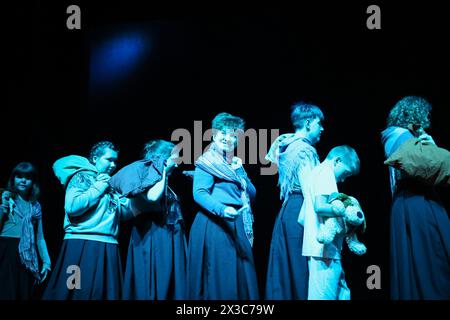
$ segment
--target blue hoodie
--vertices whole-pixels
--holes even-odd
[[[134,215],[129,199],[122,197],[111,189],[101,193],[95,186],[97,173],[95,167],[91,165],[87,159],[77,156],[69,156],[56,161],[54,167],[55,174],[60,180],[63,185],[67,185],[65,200],[65,214],[64,225],[65,235],[64,239],[80,239],[104,242],[117,244],[120,220],[131,219]]]

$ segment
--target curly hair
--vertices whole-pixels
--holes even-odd
[[[100,157],[103,155],[104,155],[106,149],[108,148],[117,152],[119,152],[119,150],[112,142],[106,141],[102,141],[97,143],[91,148],[89,156],[89,160],[92,164],[93,162],[94,157]]]
[[[223,112],[224,113],[220,113],[213,119],[212,124],[212,128],[218,130],[230,129],[235,130],[244,130],[245,128],[245,122],[242,118]]]
[[[430,114],[432,107],[430,103],[425,99],[421,97],[415,96],[407,96],[398,101],[392,109],[389,114],[387,121],[387,127],[396,126],[406,128],[408,128],[409,125],[418,126],[424,129],[430,127]]]

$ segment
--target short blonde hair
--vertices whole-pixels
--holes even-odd
[[[358,156],[355,150],[351,147],[347,145],[341,145],[343,146],[338,146],[331,149],[326,158],[326,159],[330,160],[334,158],[339,157],[345,165],[346,164],[350,169],[352,174],[355,175],[359,173],[360,167],[360,161]]]

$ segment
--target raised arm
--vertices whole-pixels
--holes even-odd
[[[157,182],[154,186],[149,189],[147,193],[147,200],[154,203],[160,200],[165,191],[167,183],[166,175],[166,171],[165,169],[161,170],[163,171],[161,180]]]

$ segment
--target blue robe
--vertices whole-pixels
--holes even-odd
[[[157,204],[135,218],[128,249],[123,288],[123,300],[163,300],[186,299],[186,273],[187,245],[181,208],[177,196],[168,186],[165,193]],[[161,180],[164,164],[163,157],[150,160],[143,160],[137,161],[121,169],[110,181],[111,185],[123,195],[136,196],[152,187],[156,183]]]
[[[198,300],[251,300],[259,298],[258,286],[251,245],[246,236],[242,215],[232,222],[221,217],[224,209],[229,205],[238,209],[242,206],[240,185],[234,182],[219,179],[197,167],[194,176],[194,199],[202,208],[197,214],[190,231],[188,262],[188,298]],[[249,178],[245,177],[247,181],[247,192],[252,200],[257,192]],[[237,173],[246,176],[245,171],[241,170]]]
[[[391,299],[398,300],[433,300],[450,299],[450,221],[447,213],[435,190],[418,182],[411,177],[399,177],[393,174],[393,201],[391,211],[390,238],[391,278]],[[396,127],[391,127],[384,131],[383,140],[387,158],[405,142],[414,136],[406,130],[398,130],[396,135],[395,131]]]

